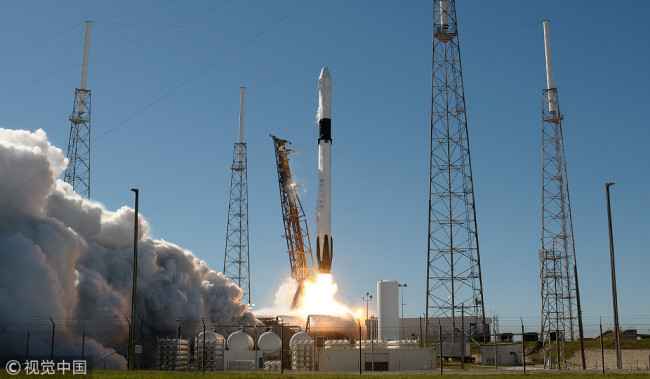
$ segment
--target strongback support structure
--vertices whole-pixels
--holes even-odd
[[[288,155],[295,153],[286,146],[291,142],[271,136],[274,143],[274,148],[275,152],[282,211],[285,233],[284,238],[286,239],[291,269],[291,274],[292,278],[299,282],[306,280],[312,281],[316,279],[317,272],[314,263],[305,214],[296,190],[296,186],[293,180],[289,164]]]
[[[251,304],[250,283],[249,248],[248,201],[247,170],[247,156],[246,145],[243,141],[244,109],[244,99],[245,87],[240,87],[240,96],[239,135],[239,142],[234,144],[228,217],[223,274],[242,289],[243,295],[240,301],[244,304]]]
[[[425,336],[428,336],[430,325],[433,317],[449,317],[452,322],[451,340],[456,341],[457,322],[464,316],[474,317],[477,322],[483,325],[483,341],[487,340],[476,216],[461,63],[455,4],[454,0],[434,1],[434,12],[431,121],[430,183],[427,270],[426,324]],[[476,339],[477,328],[466,333]]]
[[[297,187],[293,180],[290,168],[288,155],[295,153],[286,146],[291,143],[271,135],[274,145],[283,220],[285,232],[284,236],[287,246],[291,269],[291,277],[297,281],[298,286],[291,305],[291,310],[299,307],[304,286],[307,281],[315,281],[318,271],[314,264],[307,223],[302,205],[296,191]]]
[[[64,176],[65,182],[69,183],[78,194],[84,197],[90,198],[90,143],[91,121],[91,91],[86,88],[86,83],[88,59],[90,30],[91,22],[86,20],[85,27],[85,39],[80,88],[76,88],[72,114],[69,119],[71,123],[67,155],[68,163]]]
[[[545,358],[545,367],[560,369],[566,367],[565,342],[568,338],[575,341],[580,321],[580,312],[577,294],[577,274],[568,183],[562,132],[563,115],[560,111],[557,89],[553,84],[548,21],[543,21],[547,78],[547,88],[542,91],[543,165],[542,249],[539,253],[541,286],[541,337]]]

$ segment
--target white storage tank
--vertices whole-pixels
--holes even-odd
[[[378,340],[395,340],[399,339],[399,286],[397,281],[393,280],[383,280],[377,283],[377,287],[378,327]]]
[[[304,332],[298,332],[294,334],[290,340],[290,348],[291,350],[295,350],[300,341],[312,341],[311,337],[308,333]]]
[[[275,333],[271,331],[267,331],[260,336],[258,340],[258,346],[261,351],[266,354],[278,354],[282,346],[282,342],[279,336]]]
[[[233,333],[228,337],[227,342],[227,346],[229,350],[240,351],[252,350],[254,345],[253,338],[241,331],[238,331]]]

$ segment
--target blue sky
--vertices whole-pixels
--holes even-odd
[[[293,142],[294,149],[303,151],[291,160],[312,234],[315,230],[317,158],[317,79],[321,66],[329,66],[333,79],[333,233],[336,243],[332,270],[342,301],[363,308],[362,295],[375,292],[377,281],[390,278],[409,285],[405,291],[405,316],[418,316],[424,312],[426,265],[431,65],[432,1],[259,1],[59,1],[2,2],[0,10],[0,126],[13,129],[44,129],[53,143],[66,151],[75,86],[79,85],[85,19],[93,21],[87,87],[92,90],[92,198],[113,209],[134,203],[130,188],[140,187],[140,212],[152,225],[152,234],[191,250],[218,272],[222,270],[233,144],[238,134],[239,86],[247,86],[245,140],[248,144],[250,241],[252,297],[257,307],[271,305],[275,291],[289,274],[270,133]],[[650,2],[627,2],[614,6],[608,1],[458,1],[457,9],[474,178],[486,308],[504,317],[538,317],[540,309],[539,251],[541,232],[541,91],[545,84],[542,19],[550,19],[554,76],[564,117],[564,136],[584,315],[612,317],[604,182],[616,182],[612,194],[620,315],[632,320],[650,316],[649,246],[650,176],[648,89],[650,85]]]

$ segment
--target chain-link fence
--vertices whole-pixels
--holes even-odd
[[[635,371],[650,372],[650,316],[621,322],[619,357],[612,321],[588,318],[583,321],[583,339],[581,344],[578,331],[551,333],[545,338],[539,329],[539,320],[532,318],[488,318],[485,326],[471,319],[460,320],[411,318],[401,319],[396,324],[380,323],[374,317],[367,320],[347,320],[324,316],[312,316],[306,321],[284,316],[274,318],[260,319],[257,325],[234,325],[198,319],[137,320],[133,339],[133,355],[129,358],[129,320],[124,318],[84,319],[23,317],[0,320],[0,356],[4,366],[9,359],[19,361],[77,359],[86,361],[88,369],[126,369],[129,363],[135,369],[178,371],[250,371],[259,370],[283,372],[370,372],[374,371],[442,373],[471,371],[476,372],[535,372],[585,369],[591,372]]]

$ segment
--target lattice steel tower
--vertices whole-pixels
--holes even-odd
[[[428,254],[426,314],[426,336],[430,328],[431,317],[449,317],[452,323],[452,330],[457,331],[460,327],[455,326],[459,317],[474,317],[473,324],[483,324],[483,338],[486,338],[485,318],[475,205],[462,74],[455,4],[454,0],[434,1],[431,136]],[[474,335],[479,332],[476,328],[465,332]],[[452,336],[452,340],[458,338],[456,331]]]
[[[244,97],[245,87],[240,87],[240,96],[239,135],[239,142],[234,144],[229,206],[224,265],[223,274],[243,290],[243,295],[240,301],[244,304],[251,304],[250,287],[249,242],[248,211],[247,161],[246,145],[243,141],[244,115]]]
[[[541,313],[541,335],[545,356],[545,367],[560,368],[566,365],[565,342],[567,338],[574,340],[577,329],[582,329],[577,283],[577,273],[568,183],[562,132],[563,115],[560,111],[557,90],[553,84],[548,21],[543,21],[547,78],[547,89],[542,90],[543,164],[543,173],[542,246],[539,252],[542,302]]]
[[[86,83],[90,30],[91,22],[86,20],[85,27],[85,39],[80,88],[76,88],[72,114],[69,119],[71,123],[67,155],[68,163],[64,176],[65,182],[69,183],[78,194],[85,197],[90,198],[90,143],[91,121],[91,91],[86,89]]]

